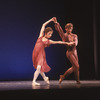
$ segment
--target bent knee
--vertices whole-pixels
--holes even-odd
[[[42,70],[41,69],[41,65],[38,65],[37,68],[38,71]]]
[[[79,64],[75,66],[75,70],[79,71]]]
[[[79,63],[76,68],[78,71],[79,69]]]

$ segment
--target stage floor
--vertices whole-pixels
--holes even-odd
[[[60,83],[59,85],[58,80],[50,80],[50,85],[48,85],[43,81],[38,81],[36,82],[40,82],[41,85],[39,86],[34,86],[33,88],[32,83],[32,81],[8,81],[0,82],[0,99],[3,100],[16,100],[14,99],[19,100],[49,100],[47,99],[54,100],[62,100],[66,99],[73,100],[73,99],[80,100],[99,100],[100,98],[100,81],[94,80],[83,80],[82,79],[81,84],[76,84],[76,81],[74,80],[64,80],[61,85]]]
[[[28,90],[43,89],[68,89],[83,88],[100,88],[100,81],[94,80],[83,80],[82,79],[81,84],[76,84],[76,81],[72,80],[64,80],[60,85],[58,81],[59,80],[51,80],[50,83],[50,85],[47,84],[43,81],[36,81],[38,82],[42,85],[38,86],[32,86],[32,81],[8,81],[0,82],[0,91],[13,90]]]

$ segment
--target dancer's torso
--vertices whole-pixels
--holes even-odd
[[[65,41],[68,42],[74,42],[75,40],[75,34],[69,34],[65,33]],[[74,45],[72,46],[67,46],[67,50],[69,51],[73,51],[73,53],[76,49],[76,46]]]

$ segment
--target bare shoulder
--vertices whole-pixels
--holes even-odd
[[[75,37],[78,37],[77,34],[74,34]]]
[[[47,40],[44,36],[42,39],[42,41],[47,41],[48,39]]]
[[[74,37],[79,37],[76,35],[78,34],[72,33]]]

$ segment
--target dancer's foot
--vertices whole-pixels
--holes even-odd
[[[32,82],[32,86],[39,86],[41,84],[34,81]]]
[[[64,76],[63,75],[60,75],[59,84],[61,84],[62,80],[63,82]]]
[[[48,84],[50,84],[49,79],[49,77],[47,77],[43,80]]]
[[[81,84],[80,81],[77,81],[77,84]]]

